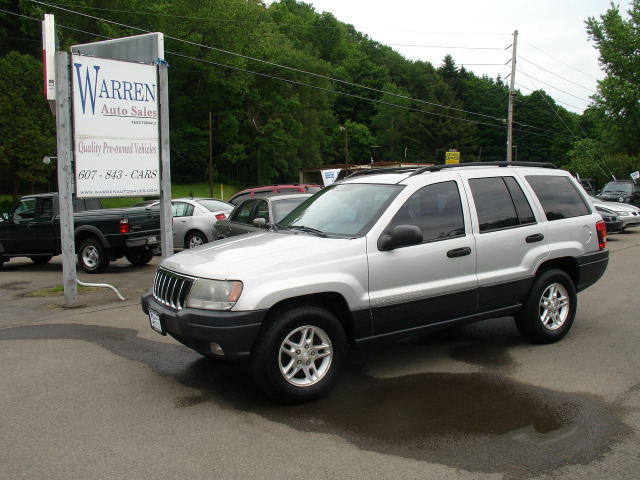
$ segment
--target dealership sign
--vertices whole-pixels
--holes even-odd
[[[124,197],[155,196],[160,195],[157,66],[127,62],[72,54],[71,70],[73,94],[73,104],[76,196],[81,197]]]

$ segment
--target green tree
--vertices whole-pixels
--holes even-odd
[[[600,17],[600,21],[591,16],[586,22],[587,31],[599,52],[599,60],[606,75],[604,79],[598,82],[598,92],[593,98],[595,108],[609,121],[606,127],[613,142],[608,148],[629,155],[636,155],[640,153],[640,0],[632,0],[628,19],[623,19],[617,6],[612,3],[608,11]]]
[[[412,120],[411,114],[408,108],[412,104],[409,98],[409,93],[405,90],[393,84],[387,84],[384,88],[385,93],[381,99],[382,103],[378,105],[376,114],[372,121],[377,141],[376,143],[381,146],[381,158],[375,160],[390,161],[399,161],[403,155],[402,151],[407,147],[406,136],[408,132],[407,127]]]
[[[0,131],[2,135],[0,139],[0,168],[5,176],[10,176],[13,197],[16,201],[22,187],[25,183],[32,192],[36,184],[48,185],[54,164],[45,165],[42,158],[56,153],[55,119],[49,108],[43,92],[42,81],[42,64],[32,56],[12,52],[0,60]]]

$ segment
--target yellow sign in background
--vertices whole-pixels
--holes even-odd
[[[452,164],[459,163],[460,161],[460,152],[456,151],[447,151],[449,152],[445,152],[445,164]]]

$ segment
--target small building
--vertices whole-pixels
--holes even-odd
[[[340,180],[350,175],[355,172],[366,170],[390,168],[415,167],[432,166],[432,163],[419,163],[397,162],[378,162],[360,165],[354,164],[338,164],[315,167],[307,167],[299,171],[299,183],[309,183],[313,184],[324,185],[323,171],[339,171],[335,180]]]

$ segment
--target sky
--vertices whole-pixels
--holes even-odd
[[[457,66],[462,66],[480,76],[485,74],[492,78],[500,77],[510,83],[511,63],[511,46],[517,29],[515,88],[524,94],[543,89],[560,105],[571,111],[581,113],[590,103],[589,97],[595,93],[598,79],[602,79],[604,75],[598,63],[598,52],[588,37],[585,22],[589,17],[600,18],[610,7],[610,0],[439,0],[394,0],[384,2],[380,0],[306,0],[318,13],[330,12],[341,22],[350,24],[373,40],[389,46],[410,60],[428,61],[438,68],[446,54],[451,54]],[[629,0],[615,1],[619,6],[623,18],[628,19]]]

